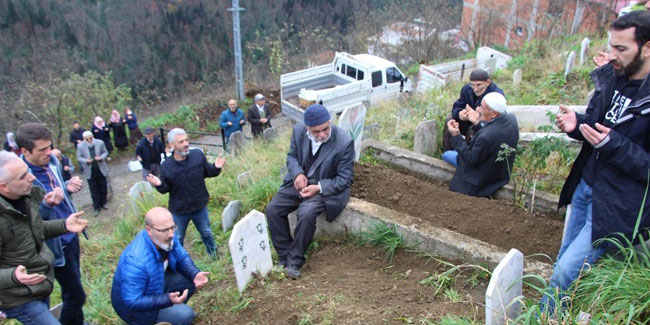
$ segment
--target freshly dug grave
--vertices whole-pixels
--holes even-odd
[[[289,280],[276,270],[262,282],[253,283],[243,294],[251,299],[247,307],[236,313],[220,313],[212,315],[200,315],[196,323],[247,324],[418,324],[425,319],[436,323],[446,315],[464,317],[477,323],[484,323],[484,310],[482,306],[488,279],[486,275],[473,269],[463,269],[452,274],[452,283],[436,294],[436,283],[420,284],[421,280],[448,270],[447,266],[441,265],[436,260],[418,253],[398,250],[392,262],[384,260],[384,251],[378,248],[326,241],[312,251],[307,263],[302,269],[302,277],[297,280]],[[456,303],[445,297],[445,288],[454,290],[458,294]]]
[[[448,183],[431,179],[403,170],[399,171],[379,164],[360,163],[355,166],[355,180],[351,190],[353,196],[421,219],[421,222],[458,232],[505,249],[516,248],[526,255],[543,254],[553,258],[557,255],[561,242],[563,223],[554,215],[535,212],[532,215],[508,201],[472,197],[449,191]],[[551,263],[548,257],[539,256],[535,259]]]

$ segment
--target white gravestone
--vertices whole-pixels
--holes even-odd
[[[257,276],[266,276],[272,268],[271,245],[268,239],[268,233],[265,215],[257,210],[252,210],[234,226],[232,233],[229,240],[229,247],[233,263],[238,289],[240,293],[244,291],[248,283]]]
[[[494,270],[486,292],[486,325],[508,324],[519,315],[521,307],[521,301],[514,301],[522,295],[523,259],[523,254],[513,247],[501,261]]]
[[[138,210],[138,204],[144,200],[146,194],[150,193],[154,190],[151,184],[145,181],[141,181],[134,184],[131,188],[129,192],[130,199],[132,208],[135,214]]]
[[[568,57],[566,62],[564,75],[566,79],[566,77],[573,69],[575,58],[576,55],[574,51],[571,51]]]
[[[424,121],[417,124],[415,132],[414,145],[414,151],[418,153],[424,154],[432,157],[437,150],[438,134],[439,134],[437,121],[433,120],[428,121]]]
[[[241,201],[237,200],[235,201],[230,201],[222,213],[222,227],[224,232],[225,232],[231,229],[239,215],[240,210],[242,205]]]
[[[357,105],[346,108],[339,119],[338,126],[345,130],[349,136],[353,139],[354,143],[355,151],[355,161],[358,161],[360,157],[361,143],[362,142],[364,125],[365,121],[366,109],[365,105],[361,104],[357,104]]]
[[[519,87],[522,81],[522,73],[521,69],[516,69],[513,74],[513,83],[514,87]]]
[[[582,40],[581,45],[580,55],[579,62],[580,66],[583,66],[585,62],[585,57],[586,59],[589,49],[590,39],[586,37]]]
[[[240,131],[235,131],[237,132],[233,132],[230,136],[228,145],[230,153],[233,157],[239,155],[243,151],[244,147],[244,136],[242,132]]]

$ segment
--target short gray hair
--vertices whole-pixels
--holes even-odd
[[[20,159],[15,153],[2,150],[4,151],[0,151],[0,182],[7,182],[9,177],[11,176],[7,170],[6,165],[16,160],[20,160]]]
[[[174,128],[168,132],[168,134],[167,138],[169,143],[174,143],[175,141],[175,137],[179,135],[186,135],[186,132],[181,128]]]

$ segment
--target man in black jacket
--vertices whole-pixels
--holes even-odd
[[[269,105],[266,102],[264,95],[258,93],[255,97],[255,103],[249,108],[248,112],[247,119],[251,125],[252,134],[256,137],[261,136],[264,130],[271,127],[271,122],[270,124],[271,117]]]
[[[77,145],[83,141],[83,132],[86,132],[85,131],[80,125],[78,121],[74,121],[73,124],[73,131],[72,129],[69,135],[69,140],[75,150],[76,150]]]
[[[136,148],[136,157],[141,164],[143,169],[142,174],[144,179],[146,180],[148,175],[152,174],[155,176],[160,176],[160,170],[161,154],[166,151],[162,142],[159,138],[154,136],[153,128],[147,127],[144,131],[145,137],[140,140]]]
[[[565,183],[560,196],[559,207],[572,203],[570,214],[566,221],[565,231],[550,285],[562,297],[564,292],[580,273],[584,265],[594,263],[610,245],[606,241],[594,246],[596,240],[606,237],[617,237],[621,234],[631,240],[636,240],[639,233],[647,234],[643,229],[650,226],[650,200],[646,200],[645,191],[650,178],[650,86],[647,81],[650,70],[650,11],[634,11],[618,18],[610,27],[611,35],[609,42],[608,64],[596,69],[592,73],[596,91],[588,106],[585,114],[578,114],[562,104],[557,119],[557,126],[572,138],[583,141],[582,148]],[[543,297],[542,306],[550,315],[555,311],[551,292]],[[638,221],[639,212],[642,208],[643,212]]]
[[[504,95],[503,90],[490,80],[488,72],[480,69],[476,69],[471,72],[470,77],[470,82],[462,87],[459,98],[454,102],[451,113],[446,122],[452,119],[459,123],[459,128],[460,132],[466,139],[468,144],[475,131],[472,127],[472,122],[468,120],[468,114],[475,112],[478,107],[480,107],[483,97],[489,93],[496,92]],[[450,142],[451,136],[445,125],[445,129],[443,135],[443,150],[449,150],[453,149]]]
[[[457,167],[456,172],[450,184],[450,190],[473,196],[488,197],[492,195],[509,181],[512,168],[515,157],[515,153],[501,147],[504,143],[510,148],[516,148],[519,137],[518,125],[514,115],[506,113],[507,106],[505,97],[499,93],[494,92],[486,95],[478,109],[469,113],[468,118],[477,132],[467,145],[460,133],[459,123],[454,120],[448,121],[448,129],[452,137],[451,142],[455,150],[446,152],[442,155],[444,160]]]
[[[199,150],[190,150],[187,134],[183,129],[175,128],[168,133],[168,139],[173,150],[172,159],[166,159],[161,166],[161,178],[151,174],[147,175],[147,180],[161,193],[170,193],[169,202],[169,209],[173,216],[176,227],[175,235],[182,246],[186,229],[191,219],[199,232],[209,255],[217,255],[217,249],[210,226],[207,207],[209,196],[205,183],[205,178],[218,176],[226,162],[225,158],[220,156],[215,160],[214,164],[210,164],[203,153]]]

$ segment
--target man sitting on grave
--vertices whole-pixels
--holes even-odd
[[[460,93],[460,97],[454,102],[451,113],[446,122],[453,119],[458,122],[460,132],[465,138],[468,144],[471,138],[476,132],[479,126],[473,127],[473,123],[468,120],[468,115],[478,109],[484,96],[490,93],[495,92],[505,95],[503,90],[490,80],[488,72],[480,69],[476,69],[471,72],[470,77],[470,82],[463,86]],[[446,124],[443,136],[443,150],[452,150],[453,146],[450,140],[452,136],[449,131]]]
[[[312,241],[316,226],[316,219],[324,210],[327,221],[332,222],[342,211],[349,199],[351,186],[354,176],[354,161],[355,153],[353,141],[343,129],[331,124],[329,112],[323,105],[313,104],[304,111],[304,124],[297,124],[293,129],[290,148],[286,160],[288,171],[280,188],[267,207],[266,214],[273,244],[279,257],[279,264],[286,267],[285,274],[289,277],[297,279],[300,275],[300,268],[305,262],[304,254]],[[297,209],[297,224],[292,238],[290,231],[287,215]]]
[[[501,93],[494,92],[486,95],[477,111],[471,110],[468,115],[468,121],[475,125],[482,125],[467,145],[460,133],[459,123],[454,120],[448,121],[447,125],[452,137],[451,142],[455,150],[443,152],[442,159],[457,167],[455,174],[450,184],[450,190],[473,196],[488,197],[509,182],[510,175],[515,157],[514,149],[516,149],[519,137],[518,123],[514,115],[506,113],[507,106],[505,97]],[[509,146],[504,149],[504,144]]]
[[[112,304],[117,314],[128,324],[150,324],[164,322],[175,324],[190,324],[195,316],[192,308],[185,304],[196,290],[202,288],[208,283],[207,272],[200,271],[174,235],[175,225],[172,215],[165,207],[154,207],[145,214],[145,229],[139,232],[134,239],[125,249],[122,253],[114,276],[111,293]]]

